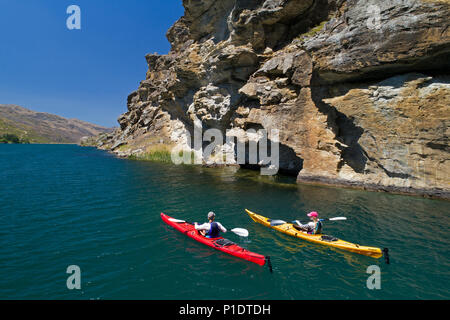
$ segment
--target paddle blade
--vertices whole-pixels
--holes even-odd
[[[332,218],[329,218],[330,221],[336,221],[343,220],[347,220],[347,218],[345,217],[336,217]]]
[[[167,219],[172,222],[179,223],[184,223],[187,221],[171,218]]]
[[[285,224],[288,222],[281,220],[271,220],[270,225],[272,226],[276,226]]]
[[[241,228],[233,228],[235,229],[230,230],[234,233],[240,236],[244,237],[248,237],[249,233],[248,230]]]

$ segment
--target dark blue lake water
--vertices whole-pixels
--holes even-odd
[[[103,151],[71,145],[0,145],[0,299],[410,299],[450,299],[450,209],[449,202],[408,196],[334,188],[297,185],[293,179],[285,177],[261,177],[258,172],[231,168],[205,168],[119,159]],[[325,232],[350,242],[390,249],[390,265],[381,260],[317,245],[284,235],[253,222],[245,212],[245,208],[275,219],[307,221],[305,214],[310,211],[318,211],[322,217],[347,216],[347,221],[325,223]],[[266,268],[229,256],[193,241],[163,223],[160,218],[160,211],[185,220],[205,222],[207,213],[212,210],[216,212],[218,220],[227,228],[240,227],[248,229],[251,234],[247,240],[227,232],[226,237],[252,251],[272,257],[273,274]],[[81,290],[68,290],[66,268],[75,264],[81,268]],[[367,268],[372,265],[380,266],[381,290],[367,289]]]

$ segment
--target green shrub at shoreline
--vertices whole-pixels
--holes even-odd
[[[28,144],[30,143],[28,139],[19,138],[17,135],[13,134],[7,134],[9,133],[1,135],[0,136],[0,143],[5,144]]]

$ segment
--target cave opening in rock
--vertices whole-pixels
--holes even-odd
[[[303,159],[298,156],[292,148],[282,143],[273,141],[271,139],[267,139],[267,154],[270,158],[274,156],[273,151],[278,152],[278,169],[276,174],[296,177],[303,168]],[[245,144],[245,159],[244,163],[239,163],[242,168],[254,170],[261,170],[262,166],[260,164],[263,159],[261,157],[261,144],[256,145],[257,149],[252,149],[248,140]],[[257,123],[246,123],[245,130],[264,130],[263,126]],[[272,150],[273,143],[278,145],[278,150]],[[235,145],[235,155],[238,152]],[[249,154],[251,150],[255,154]]]

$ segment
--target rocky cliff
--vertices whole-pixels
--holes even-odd
[[[203,129],[214,128],[224,131],[230,129],[239,133],[251,128],[278,129],[280,146],[280,170],[295,175],[300,182],[360,187],[370,189],[420,194],[446,198],[450,197],[450,159],[449,137],[450,115],[450,0],[400,0],[386,1],[354,0],[183,0],[185,14],[166,33],[172,47],[167,55],[147,54],[148,72],[138,89],[128,97],[128,112],[119,117],[120,129],[99,144],[121,155],[144,153],[159,145],[172,146],[188,144],[186,132],[192,133],[195,123],[201,122]]]

